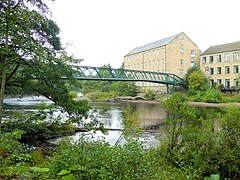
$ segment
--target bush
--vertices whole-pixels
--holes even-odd
[[[148,89],[147,88],[146,95],[144,97],[150,100],[154,100],[156,96],[156,94],[152,91],[154,90]]]
[[[93,92],[86,94],[86,97],[90,99],[90,100],[97,101],[105,101],[106,99],[113,98],[116,96],[114,93],[110,93],[98,91],[94,92]]]
[[[133,97],[137,95],[137,87],[135,83],[125,82],[115,82],[113,83],[111,88],[113,92],[119,96],[131,96]]]
[[[153,158],[152,153],[143,149],[137,142],[132,142],[122,146],[118,146],[110,147],[110,145],[106,143],[96,142],[80,142],[73,145],[68,142],[62,142],[57,150],[56,155],[49,160],[49,165],[51,172],[52,178],[59,178],[59,176],[69,174],[73,177],[77,179],[154,179],[159,165],[152,163],[154,162]]]
[[[213,120],[214,116],[204,117],[197,115],[195,110],[186,105],[185,101],[180,101],[181,97],[179,95],[178,100],[170,98],[166,103],[165,107],[168,112],[168,116],[165,121],[165,125],[163,129],[164,133],[163,141],[161,146],[159,152],[163,158],[166,165],[177,168],[189,177],[193,178],[200,179],[216,176],[216,177],[236,179],[240,179],[240,150],[239,152],[240,144],[240,107],[234,107],[224,108],[219,117],[220,126],[217,131],[213,131]],[[212,97],[219,98],[217,95]],[[212,174],[220,174],[218,175],[210,175]]]
[[[207,91],[205,92],[202,100],[204,101],[202,102],[215,103],[222,103],[223,101],[223,96],[220,90],[217,90],[209,88],[210,89],[205,90]]]
[[[72,98],[74,98],[78,97],[78,93],[75,91],[70,91],[70,93],[69,93]]]
[[[235,94],[233,95],[224,95],[223,97],[223,101],[226,102],[235,102],[240,103],[240,95],[239,94]]]
[[[188,85],[190,89],[193,89],[202,91],[206,90],[210,86],[207,78],[201,70],[198,70],[194,71],[189,75],[188,80]]]

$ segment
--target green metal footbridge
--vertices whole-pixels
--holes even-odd
[[[167,90],[169,93],[169,86],[173,86],[172,87],[174,90],[176,86],[179,86],[184,88],[188,85],[187,84],[183,79],[176,75],[175,74],[158,72],[145,71],[137,70],[124,69],[122,68],[117,69],[106,67],[101,67],[81,66],[74,66],[73,68],[75,71],[75,78],[79,80],[87,80],[108,81],[127,81],[144,82],[148,82],[155,83],[164,84],[167,86]]]

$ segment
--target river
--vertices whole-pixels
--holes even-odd
[[[155,104],[147,103],[95,103],[91,102],[90,105],[95,111],[95,115],[98,120],[103,123],[105,128],[109,129],[108,134],[103,134],[99,131],[96,131],[96,133],[90,132],[84,133],[80,132],[68,137],[75,141],[81,139],[82,135],[92,140],[104,140],[111,145],[117,144],[122,144],[126,143],[124,136],[122,136],[123,123],[124,119],[123,114],[123,109],[129,105],[133,110],[133,111],[137,111],[138,117],[140,121],[140,129],[149,129],[152,127],[158,127],[163,121],[166,115],[164,108],[160,104],[154,103]],[[42,97],[32,96],[34,97],[12,98],[7,98],[4,100],[5,110],[8,114],[14,111],[23,112],[35,112],[38,108],[41,103],[51,104],[51,101],[47,100],[46,98]],[[158,146],[159,142],[159,137],[160,133],[157,131],[147,130],[143,130],[139,136],[138,141],[142,143],[145,148],[154,147]],[[56,139],[49,141],[55,143],[61,139],[66,137]],[[56,110],[56,114],[62,113]]]

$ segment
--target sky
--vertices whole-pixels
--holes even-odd
[[[204,51],[211,46],[238,41],[240,41],[240,8],[240,0],[57,0],[49,6],[52,13],[52,18],[57,24],[61,30],[60,36],[63,44],[69,54],[76,58],[83,59],[82,65],[99,67],[108,64],[115,68],[119,68],[122,64],[124,60],[124,56],[136,47],[140,46],[183,32],[196,44],[201,51]]]

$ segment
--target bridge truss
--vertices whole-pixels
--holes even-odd
[[[168,90],[169,90],[169,85],[173,85],[174,90],[176,86],[186,87],[186,83],[183,79],[176,75],[175,74],[158,72],[145,71],[137,70],[124,69],[122,68],[117,69],[106,67],[100,67],[80,66],[76,66],[72,68],[76,70],[75,75],[75,77],[79,80],[87,80],[108,81],[121,81],[150,82],[154,83],[165,84],[166,85]]]

